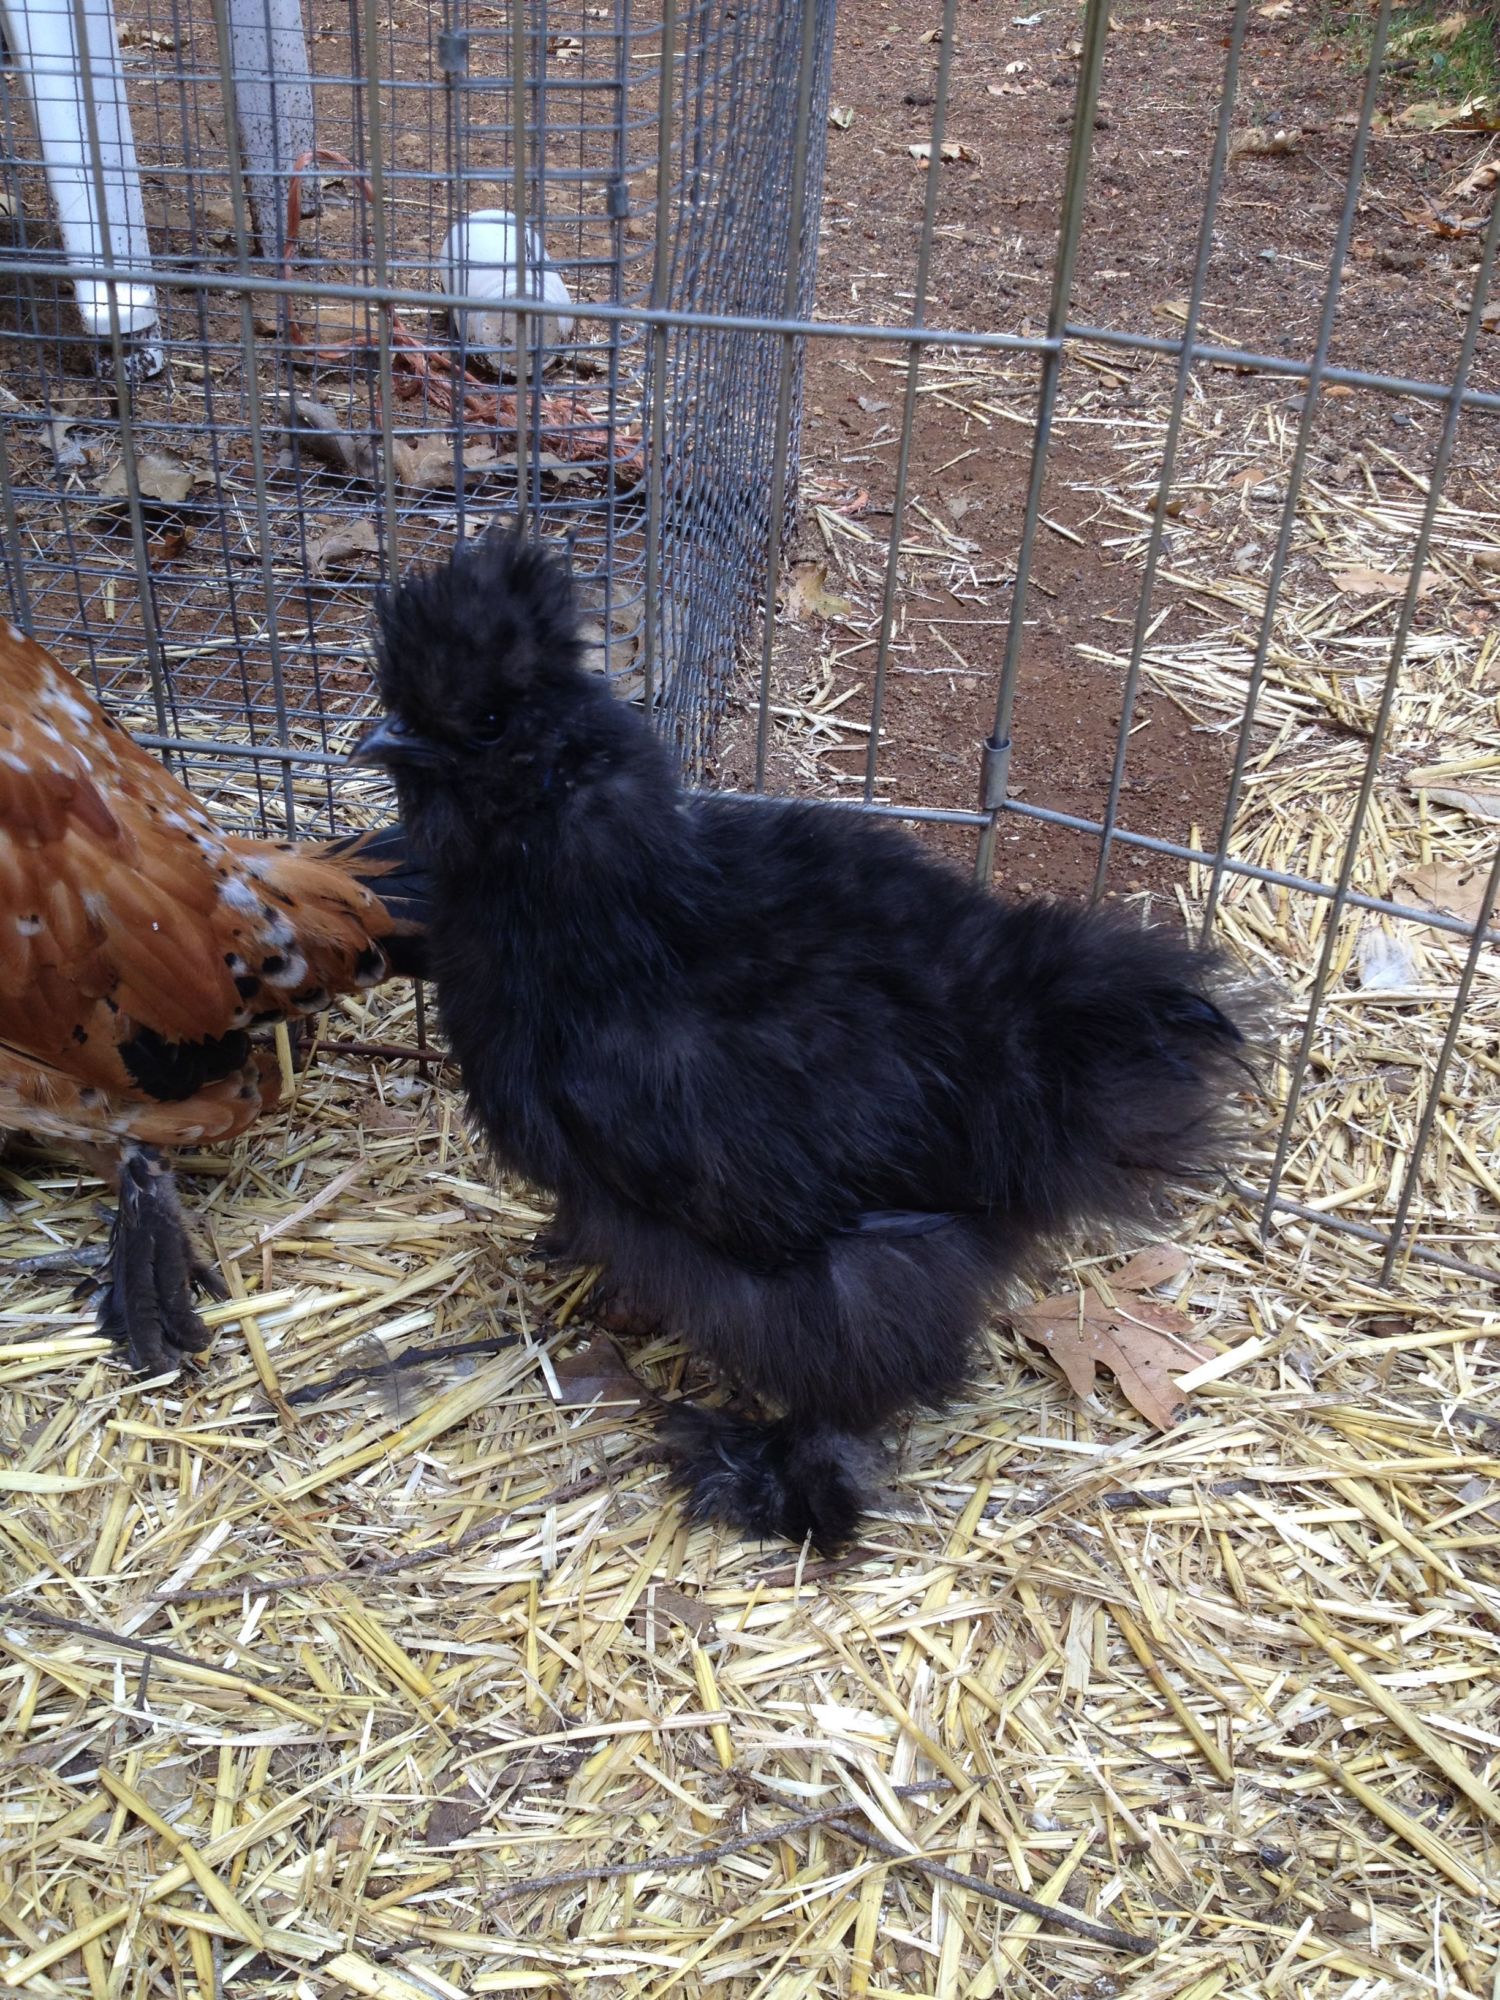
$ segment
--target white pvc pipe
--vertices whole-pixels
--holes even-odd
[[[89,151],[84,101],[84,70],[72,0],[11,0],[3,6],[6,36],[29,89],[48,182],[69,261],[84,267],[110,261],[133,274],[115,285],[121,334],[137,337],[157,327],[158,312],[138,167],[123,74],[109,0],[81,0],[87,39],[88,73],[97,124],[108,240],[98,210],[98,190]],[[102,280],[80,277],[74,280],[75,300],[87,333],[104,342],[110,339],[109,286]]]

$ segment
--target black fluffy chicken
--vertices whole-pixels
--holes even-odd
[[[678,1330],[723,1374],[777,1412],[764,1421],[680,1401],[663,1419],[663,1439],[695,1515],[832,1549],[854,1530],[880,1464],[879,1433],[904,1407],[940,1405],[960,1388],[986,1301],[1046,1243],[1083,1226],[1132,1224],[1151,1215],[1167,1181],[1214,1160],[1244,1044],[1212,957],[1103,909],[998,901],[880,822],[807,804],[755,802],[685,791],[650,726],[586,668],[571,583],[554,555],[526,540],[491,535],[401,586],[380,609],[379,672],[386,713],[358,754],[391,770],[415,856],[430,869],[428,961],[471,1105],[501,1164],[556,1192],[555,1245],[580,1264],[602,1264],[615,1299],[631,1316]]]

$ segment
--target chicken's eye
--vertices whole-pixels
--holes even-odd
[[[504,719],[496,712],[488,712],[476,718],[472,726],[472,733],[474,741],[483,746],[491,746],[498,743],[504,732]]]

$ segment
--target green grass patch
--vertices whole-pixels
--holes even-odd
[[[1386,49],[1385,74],[1391,89],[1406,99],[1432,98],[1457,104],[1478,96],[1495,96],[1500,89],[1500,0],[1475,8],[1456,8],[1439,0],[1424,0],[1421,4],[1395,10]],[[1351,70],[1367,66],[1373,39],[1375,8],[1325,1],[1318,31],[1322,40],[1345,51]]]

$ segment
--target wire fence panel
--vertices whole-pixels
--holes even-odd
[[[48,0],[0,72],[6,253],[0,263],[8,581],[14,611],[159,738],[296,753],[258,758],[264,813],[314,831],[332,812],[325,771],[369,706],[364,634],[377,581],[524,507],[541,531],[566,534],[591,608],[600,661],[629,688],[649,670],[689,759],[702,759],[764,568],[783,337],[722,333],[714,315],[808,316],[812,304],[832,9],[790,3],[564,6],[363,9],[313,21],[284,0],[127,0],[112,20],[105,0]],[[793,342],[784,431],[795,441],[802,343]],[[629,315],[652,305],[698,317],[651,331]],[[511,287],[557,312],[483,308]],[[112,259],[134,276],[115,288],[82,274]],[[101,186],[92,187],[86,108],[95,103]],[[211,787],[214,760],[190,758],[193,781]],[[429,303],[456,291],[476,299],[471,312]],[[795,231],[787,219],[794,180],[803,188]],[[382,306],[382,288],[417,302]]]
[[[1111,221],[1097,194],[1095,142],[1113,30],[1106,0],[1088,0],[1065,76],[1071,105],[1038,317],[950,313],[939,284],[962,10],[950,0],[936,17],[929,133],[898,170],[922,176],[910,269],[881,269],[876,292],[817,296],[834,0],[606,0],[606,5],[354,4],[326,13],[272,0],[45,0],[10,15],[0,89],[0,497],[11,608],[225,810],[309,832],[336,822],[335,774],[371,699],[366,633],[378,584],[503,516],[569,541],[599,666],[659,719],[696,777],[715,773],[726,702],[747,709],[754,745],[731,779],[754,793],[774,789],[778,718],[788,711],[778,647],[799,486],[807,344],[888,363],[889,510],[817,513],[827,545],[852,536],[875,600],[856,714],[858,767],[802,790],[971,842],[978,875],[1004,884],[1018,832],[1089,844],[1085,884],[1108,894],[1135,861],[1171,864],[1190,921],[1290,973],[1299,1010],[1286,1050],[1284,1116],[1245,1187],[1265,1227],[1290,1214],[1376,1244],[1387,1280],[1408,1251],[1483,1277],[1500,1273],[1494,1121],[1464,1132],[1451,1115],[1451,1079],[1491,1066],[1497,879],[1492,828],[1469,843],[1479,894],[1452,908],[1383,858],[1390,784],[1414,763],[1407,718],[1430,652],[1420,621],[1430,562],[1456,545],[1448,476],[1500,410],[1487,340],[1500,205],[1472,235],[1441,380],[1389,347],[1351,351],[1343,336],[1391,33],[1389,0],[1369,11],[1369,65],[1354,83],[1307,339],[1278,352],[1226,338],[1217,304],[1251,0],[1228,16],[1211,144],[1173,171],[1199,189],[1200,214],[1169,331],[1083,316],[1077,275]],[[1074,812],[1027,795],[1012,769],[1041,730],[1033,670],[1052,480],[1080,366],[1109,374],[1112,358],[1166,382],[1160,422],[1111,545],[1135,568],[1125,635],[1099,650],[1117,709],[1092,810]],[[899,676],[949,664],[912,662],[917,568],[930,522],[915,482],[924,408],[952,362],[1016,370],[1004,416],[1018,501],[1014,541],[958,560],[999,634],[977,724],[944,746],[973,776],[961,795],[892,786]],[[1261,569],[1234,582],[1225,668],[1159,636],[1169,593],[1182,593],[1174,510],[1204,464],[1200,416],[1228,382],[1270,379],[1295,392]],[[1288,602],[1306,583],[1310,523],[1329,536],[1316,449],[1329,400],[1356,392],[1428,413],[1436,438],[1402,506],[1379,502],[1401,572],[1385,626],[1290,632]],[[1368,940],[1436,939],[1432,970],[1385,1001],[1419,1084],[1401,1092],[1369,1079],[1374,1169],[1354,1172],[1331,1130]],[[1179,833],[1135,816],[1141,703],[1165,688],[1228,745],[1212,814]],[[1318,699],[1343,731],[1335,775],[1293,840],[1264,804]],[[1431,1199],[1449,1169],[1464,1179],[1457,1207]]]

